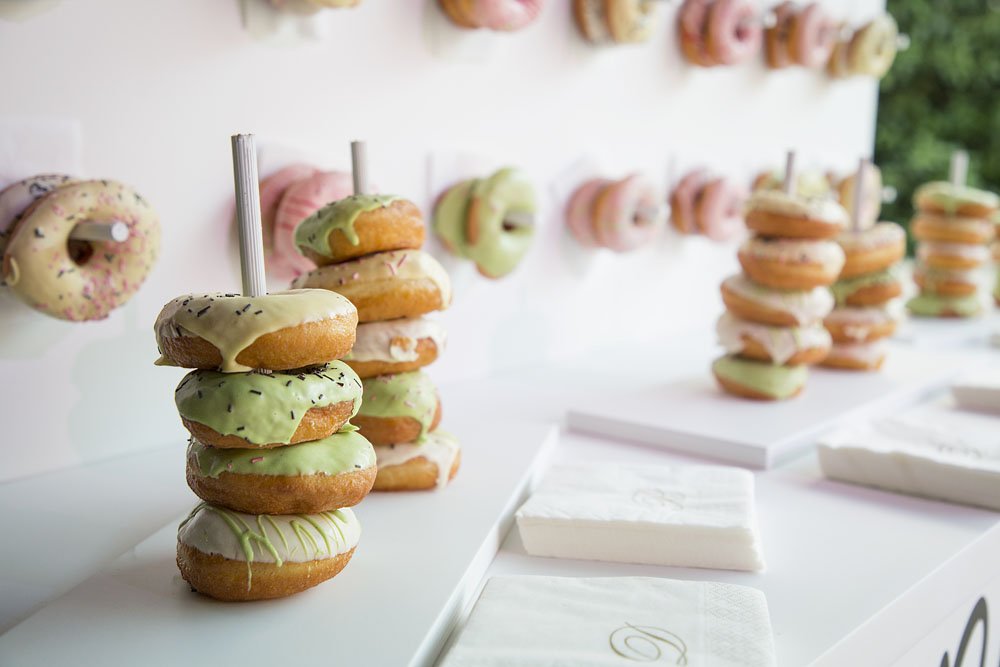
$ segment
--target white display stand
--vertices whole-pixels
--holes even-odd
[[[775,402],[750,401],[728,395],[718,389],[708,369],[710,361],[705,360],[705,372],[696,377],[653,385],[631,392],[578,403],[568,412],[568,424],[575,429],[690,453],[741,465],[768,468],[786,461],[813,445],[815,436],[845,416],[916,401],[948,381],[960,369],[959,360],[952,355],[893,345],[881,371],[876,373],[855,373],[818,368],[812,369],[805,390],[794,400]]]

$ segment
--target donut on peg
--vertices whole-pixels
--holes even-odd
[[[696,234],[699,230],[699,224],[696,218],[696,206],[703,187],[707,180],[707,173],[703,170],[697,169],[689,172],[680,179],[670,194],[671,218],[671,225],[682,234]]]
[[[710,51],[707,32],[710,12],[712,7],[712,0],[685,0],[678,13],[677,26],[679,42],[682,54],[687,61],[694,65],[705,67],[711,67],[719,64]]]
[[[714,62],[721,65],[734,65],[752,58],[761,48],[763,33],[761,25],[754,6],[745,0],[714,0],[710,8],[706,28],[709,55]]]
[[[772,9],[773,17],[773,23],[764,29],[764,48],[766,63],[770,69],[781,69],[793,65],[794,61],[790,53],[790,47],[789,43],[792,29],[792,21],[796,12],[794,3],[786,1],[781,3]]]
[[[586,247],[599,247],[600,243],[596,236],[594,228],[594,205],[598,195],[602,190],[614,181],[607,179],[591,179],[580,185],[571,196],[568,202],[566,210],[566,222],[571,232],[578,242]]]
[[[275,241],[278,234],[276,227],[277,212],[282,199],[290,186],[317,173],[318,169],[304,164],[293,164],[282,168],[261,180],[259,186],[259,193],[261,212],[262,239],[266,265],[269,273],[293,277],[303,271],[313,268],[313,264],[296,252],[290,255],[285,252],[278,253]]]
[[[797,11],[791,21],[790,54],[795,62],[805,67],[818,68],[826,65],[834,48],[837,38],[837,29],[835,24],[818,2],[814,2]]]
[[[717,177],[707,182],[701,189],[696,201],[695,210],[695,217],[699,231],[713,241],[726,241],[737,236],[744,228],[743,209],[747,196],[743,189],[725,178]]]
[[[439,0],[439,4],[447,17],[458,26],[467,29],[486,29],[494,31],[509,32],[516,31],[526,27],[537,19],[543,7],[543,0]]]
[[[893,64],[898,48],[899,33],[896,22],[891,15],[885,14],[874,19],[855,32],[847,48],[847,59],[851,73],[866,75],[881,78],[886,74]]]
[[[25,212],[36,200],[65,185],[75,182],[72,177],[60,174],[46,174],[35,176],[13,183],[0,191],[0,257],[3,254],[7,241],[15,226]]]
[[[590,247],[604,247],[619,252],[627,252],[646,244],[664,223],[663,208],[655,189],[641,176],[633,174],[619,181],[600,179],[593,179],[582,184],[571,197],[566,212],[567,223],[574,236],[584,245]]]

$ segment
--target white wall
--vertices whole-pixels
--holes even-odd
[[[368,139],[372,179],[385,190],[411,197],[426,210],[434,193],[430,165],[453,164],[458,152],[484,163],[511,162],[528,170],[537,181],[544,207],[536,243],[518,272],[498,283],[480,279],[467,265],[445,260],[458,287],[455,306],[441,317],[452,333],[450,347],[431,372],[442,382],[580,352],[594,347],[656,337],[669,346],[682,329],[700,328],[711,337],[712,320],[720,310],[716,283],[736,266],[734,248],[668,234],[646,250],[623,256],[580,251],[564,232],[557,199],[590,164],[613,176],[644,167],[665,184],[671,161],[677,171],[700,163],[743,179],[762,166],[778,165],[787,146],[797,146],[805,163],[849,169],[873,144],[876,86],[871,80],[832,82],[818,72],[768,72],[761,63],[706,71],[682,63],[674,38],[675,3],[663,3],[656,37],[641,46],[596,49],[581,42],[570,19],[570,0],[550,0],[540,23],[514,35],[469,35],[444,24],[433,0],[366,0],[360,9],[329,13],[323,40],[280,46],[251,37],[243,28],[237,0],[68,0],[26,22],[0,19],[0,62],[4,63],[0,116],[60,116],[82,122],[84,175],[120,179],[138,188],[160,212],[164,234],[161,260],[146,285],[128,306],[101,323],[72,324],[51,320],[0,294],[0,368],[5,459],[0,480],[140,449],[185,441],[170,398],[182,371],[151,367],[156,352],[150,326],[162,303],[182,292],[238,289],[239,275],[229,221],[232,187],[229,135],[238,131],[254,131],[265,145],[282,144],[325,156],[328,167],[347,167],[349,139]],[[876,13],[882,2],[827,0],[831,13],[860,20]],[[0,164],[0,173],[20,175],[16,165]]]

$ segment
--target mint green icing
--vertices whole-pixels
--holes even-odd
[[[806,366],[779,366],[770,363],[743,359],[729,355],[717,359],[712,366],[713,372],[719,376],[776,399],[784,399],[794,395],[807,381],[808,371]]]
[[[957,185],[944,181],[928,182],[918,187],[914,194],[914,203],[923,198],[929,199],[947,211],[953,213],[964,204],[968,204],[993,208],[1000,206],[1000,197],[992,192],[961,185]]]
[[[434,419],[438,404],[436,388],[427,375],[419,371],[412,372],[372,377],[363,380],[364,394],[361,408],[358,414],[362,416],[384,418],[409,417],[418,421],[422,427],[418,441],[423,439]]]
[[[906,307],[913,315],[923,317],[942,317],[946,316],[959,317],[972,317],[981,313],[982,305],[977,295],[971,295],[956,297],[942,296],[930,293],[921,293],[907,302]]]
[[[472,189],[479,183],[479,179],[472,179],[460,183],[447,190],[438,203],[434,210],[432,224],[435,231],[444,241],[452,252],[461,257],[468,257],[468,251],[465,234],[465,228],[468,209]]]
[[[175,391],[175,401],[179,414],[187,420],[202,424],[223,435],[233,435],[244,438],[250,446],[289,442],[306,412],[313,407],[323,407],[347,401],[353,401],[352,417],[360,408],[361,382],[356,373],[346,364],[338,360],[324,365],[306,370],[276,371],[270,374],[254,373],[224,373],[207,370],[196,370],[185,376]]]
[[[882,271],[866,274],[852,278],[839,280],[830,287],[835,298],[837,305],[844,306],[849,297],[864,288],[890,284],[899,282],[898,270],[894,267]]]
[[[376,464],[375,452],[371,444],[356,431],[356,427],[348,426],[343,430],[324,439],[264,450],[254,449],[218,448],[210,447],[192,439],[188,448],[188,467],[200,476],[216,478],[224,472],[246,475],[281,476],[300,476],[320,474],[333,475],[371,468]]]
[[[295,230],[295,244],[300,247],[306,247],[323,256],[331,257],[329,238],[332,231],[339,231],[353,245],[359,245],[359,238],[354,226],[357,219],[362,213],[369,212],[379,208],[388,206],[400,198],[393,195],[370,194],[352,195],[328,204],[301,222]]]

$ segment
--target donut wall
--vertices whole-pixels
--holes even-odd
[[[458,29],[432,0],[367,0],[355,9],[323,12],[306,32],[269,37],[246,25],[263,0],[231,0],[158,3],[127,0],[36,2],[36,14],[15,16],[11,5],[0,7],[0,56],[7,64],[0,117],[0,186],[71,164],[83,178],[111,178],[139,191],[158,214],[162,236],[159,258],[141,289],[105,320],[76,323],[43,316],[0,290],[0,368],[6,441],[26,444],[2,468],[3,480],[143,449],[175,444],[184,434],[170,403],[173,383],[153,363],[151,327],[161,305],[182,292],[239,290],[240,270],[235,237],[230,134],[249,131],[258,135],[261,175],[303,158],[321,168],[350,170],[349,141],[367,140],[369,177],[381,192],[402,193],[419,204],[429,225],[436,197],[454,184],[514,165],[533,183],[537,204],[534,239],[521,264],[500,280],[483,278],[474,263],[447,252],[433,233],[426,246],[450,271],[455,290],[453,308],[437,317],[449,331],[448,350],[435,367],[435,380],[445,383],[641,341],[670,341],[677,332],[698,329],[710,336],[721,305],[717,285],[736,268],[735,244],[662,230],[652,242],[627,254],[582,246],[567,229],[563,214],[568,199],[587,178],[620,179],[639,171],[661,192],[664,205],[671,185],[696,166],[747,184],[760,169],[779,166],[787,149],[796,148],[801,165],[850,170],[873,146],[877,83],[866,76],[834,81],[821,70],[767,70],[763,55],[741,65],[705,69],[685,62],[676,39],[676,3],[660,3],[651,40],[640,44],[597,46],[584,41],[572,19],[570,0],[549,0],[537,22],[518,32]],[[825,1],[829,14],[857,25],[883,11],[883,2]],[[288,288],[288,280],[271,277],[271,290]]]

